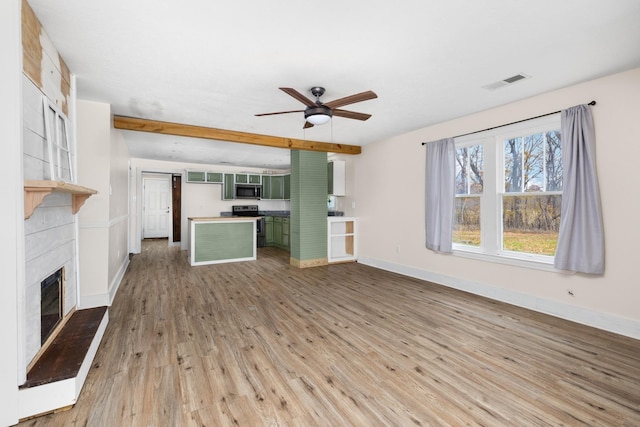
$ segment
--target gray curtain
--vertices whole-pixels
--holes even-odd
[[[602,274],[604,270],[604,236],[600,197],[596,171],[595,146],[595,132],[590,107],[586,105],[581,105],[561,111],[561,127],[563,170],[563,191],[561,209],[561,218],[558,241],[555,257],[554,267],[559,269],[590,274]]]
[[[426,247],[437,252],[452,253],[452,236],[455,196],[455,146],[453,138],[448,138],[426,144],[425,208],[426,242]]]

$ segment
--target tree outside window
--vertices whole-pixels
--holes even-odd
[[[474,145],[474,146],[459,148],[456,149],[456,192],[453,242],[474,246],[481,246],[480,200],[483,190],[483,152],[482,145]]]
[[[502,246],[504,250],[554,256],[559,231],[562,183],[562,158],[559,129],[504,140],[504,193],[502,197]]]
[[[553,263],[559,229],[563,179],[560,121],[557,115],[492,130],[484,133],[463,137],[456,141],[456,192],[453,237],[454,249],[508,258],[526,259],[547,263]]]

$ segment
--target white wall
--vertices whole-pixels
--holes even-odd
[[[3,273],[3,284],[0,288],[0,339],[4,348],[0,353],[0,426],[12,425],[18,422],[18,318],[17,305],[19,300],[18,289],[24,281],[24,245],[23,224],[24,220],[22,162],[22,102],[21,98],[22,58],[22,49],[20,36],[21,8],[21,0],[5,0],[0,3],[0,51],[3,57],[0,63],[0,91],[3,95],[3,101],[0,105],[0,126],[4,142],[3,150],[4,164],[0,171],[3,195],[3,207],[0,211],[0,221],[5,227],[3,236],[7,248],[0,259],[0,269]]]
[[[109,217],[110,228],[109,239],[109,259],[108,274],[110,299],[112,302],[117,287],[125,272],[128,261],[129,203],[129,152],[120,130],[112,129],[112,119],[110,115],[109,120],[111,133],[110,142],[110,194]]]
[[[77,136],[78,184],[97,190],[97,194],[90,197],[84,204],[78,215],[79,221],[79,258],[80,306],[84,308],[92,305],[88,300],[99,299],[107,293],[108,285],[109,239],[109,210],[110,178],[109,173],[110,131],[109,127],[110,113],[110,106],[107,104],[77,100]]]
[[[128,151],[119,132],[112,129],[112,119],[110,105],[86,100],[77,100],[77,132],[78,184],[94,189],[99,192],[87,200],[79,212],[80,307],[85,308],[103,305],[110,305],[128,263],[127,235],[128,227]]]
[[[637,196],[637,165],[640,153],[640,68],[588,82],[422,129],[363,147],[363,151],[349,171],[354,175],[353,187],[357,196],[356,209],[348,211],[349,215],[359,216],[359,244],[361,262],[419,277],[599,327],[640,338],[640,288],[637,284],[637,258],[640,229],[637,218],[640,211],[640,200]],[[585,103],[598,101],[592,109],[596,128],[597,162],[604,217],[606,253],[606,272],[601,277],[545,271],[486,262],[456,256],[436,254],[424,248],[424,173],[425,149],[421,143],[492,127]]]

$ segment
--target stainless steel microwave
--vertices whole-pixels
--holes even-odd
[[[235,189],[235,199],[260,199],[261,195],[262,185],[246,184],[236,184]]]

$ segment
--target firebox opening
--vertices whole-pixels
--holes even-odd
[[[63,311],[63,301],[64,267],[58,270],[46,278],[41,283],[41,344],[43,344],[51,334],[62,319]]]

